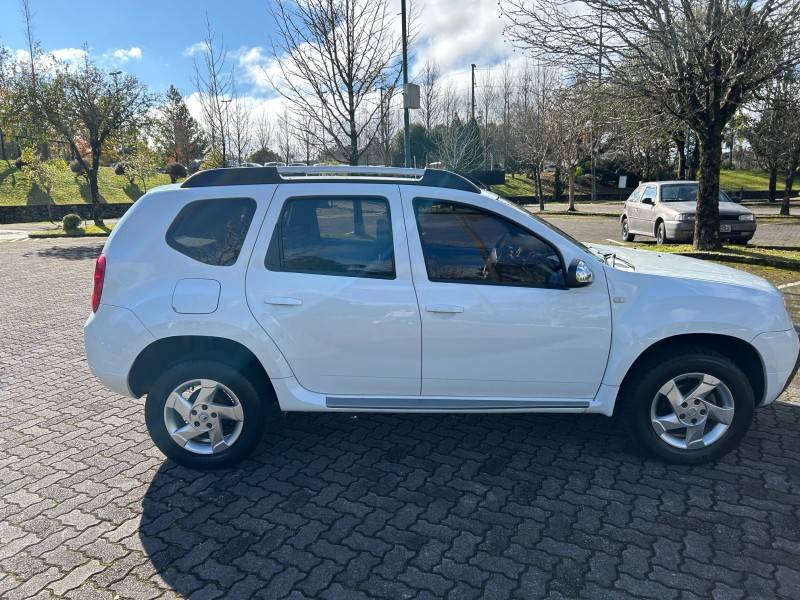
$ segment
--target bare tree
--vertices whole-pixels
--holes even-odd
[[[740,105],[768,80],[800,61],[800,3],[795,0],[697,0],[690,2],[681,0],[502,0],[500,9],[509,22],[505,32],[511,40],[542,58],[570,69],[577,76],[596,77],[599,64],[606,79],[615,83],[627,96],[648,98],[659,105],[664,112],[689,125],[697,137],[700,149],[700,188],[698,196],[694,244],[699,250],[719,247],[719,176],[724,128]]]
[[[269,150],[272,146],[274,134],[274,124],[265,114],[261,114],[256,120],[253,130],[254,136],[254,144],[256,152]]]
[[[399,56],[400,41],[393,28],[394,13],[387,0],[277,0],[271,8],[277,31],[272,49],[279,77],[267,73],[274,87],[291,105],[296,113],[302,113],[317,123],[316,133],[320,142],[332,143],[337,157],[350,164],[356,164],[377,135],[382,122],[378,117],[381,106],[377,92],[380,85],[394,89],[400,77]]]
[[[251,113],[250,108],[244,100],[239,96],[237,86],[233,78],[231,87],[233,96],[228,108],[229,113],[228,118],[230,125],[230,144],[232,153],[236,156],[237,163],[240,164],[245,160],[249,152],[252,140],[251,129]]]
[[[546,122],[546,128],[551,154],[558,166],[567,174],[569,211],[575,211],[575,180],[577,167],[590,153],[588,124],[592,115],[591,95],[578,85],[573,85],[568,87],[563,87],[554,93],[549,106],[549,112]]]
[[[502,66],[499,85],[499,97],[501,104],[502,115],[501,134],[501,138],[503,161],[503,168],[509,169],[509,160],[511,156],[511,127],[510,118],[515,86],[517,79],[509,62],[505,61]]]
[[[441,99],[441,91],[440,70],[436,62],[429,59],[424,64],[420,77],[420,84],[421,90],[419,116],[423,124],[428,131],[438,122],[442,112]]]
[[[194,60],[194,84],[199,94],[199,98],[203,124],[207,132],[210,148],[221,155],[223,165],[230,157],[230,148],[228,142],[228,131],[229,121],[228,106],[232,83],[231,73],[226,70],[226,62],[227,54],[222,39],[218,41],[206,14],[206,32],[202,44],[201,60]]]
[[[284,108],[283,114],[278,116],[276,129],[277,147],[278,153],[283,161],[287,164],[291,162],[292,152],[292,122],[289,113],[288,108]]]
[[[440,159],[448,169],[459,172],[470,172],[480,167],[483,162],[483,149],[479,127],[473,119],[463,124],[457,115],[452,123],[436,129],[435,140]]]

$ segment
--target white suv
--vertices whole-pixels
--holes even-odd
[[[113,391],[137,398],[146,394],[145,419],[154,442],[170,459],[194,468],[231,466],[253,450],[270,421],[270,405],[285,411],[489,412],[549,412],[619,414],[641,447],[670,462],[697,463],[717,458],[736,446],[750,426],[754,408],[774,402],[793,376],[800,344],[781,295],[769,282],[736,270],[690,259],[627,249],[584,245],[523,210],[447,171],[358,167],[267,167],[202,171],[180,184],[156,188],[137,201],[117,225],[97,262],[91,315],[85,326],[86,353],[93,372]]]

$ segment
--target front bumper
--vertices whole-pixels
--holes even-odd
[[[787,331],[762,333],[753,339],[752,343],[761,356],[765,367],[766,382],[764,396],[759,405],[763,406],[774,402],[790,384],[800,365],[800,339],[796,330],[793,328]]]
[[[725,240],[747,241],[751,239],[755,233],[757,226],[755,221],[737,221],[732,223],[728,222],[722,223],[725,225],[730,225],[731,232],[720,232],[720,239]],[[694,231],[695,225],[694,221],[665,221],[665,227],[668,239],[676,241],[689,242],[693,240]]]
[[[97,311],[90,316],[84,326],[84,338],[86,357],[92,373],[109,389],[119,394],[133,396],[128,385],[128,374],[140,352],[156,339],[145,327],[132,311],[124,308],[105,304],[101,304]]]

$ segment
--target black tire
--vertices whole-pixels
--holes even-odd
[[[231,467],[244,459],[256,448],[263,434],[266,416],[266,407],[255,386],[247,376],[224,363],[208,360],[189,360],[170,367],[155,380],[147,396],[145,404],[145,418],[148,431],[153,441],[163,454],[177,463],[192,469],[205,470]],[[198,454],[184,448],[174,441],[167,430],[164,420],[164,406],[171,392],[179,385],[193,379],[212,379],[222,384],[235,394],[241,405],[244,416],[241,432],[238,438],[229,448],[215,454]]]
[[[643,364],[637,364],[630,380],[626,381],[620,397],[619,416],[632,439],[638,447],[653,456],[670,463],[691,465],[700,464],[719,459],[738,446],[751,425],[755,403],[753,390],[747,377],[730,359],[714,351],[701,347],[683,346],[654,356]],[[698,449],[677,449],[660,438],[651,424],[651,404],[662,385],[681,374],[694,372],[712,375],[724,383],[731,392],[734,402],[734,417],[729,427],[715,443]]]
[[[628,227],[628,221],[626,217],[623,217],[621,224],[621,237],[622,241],[627,242],[633,242],[635,238],[635,235],[630,233]]]
[[[658,221],[656,229],[656,243],[660,245],[667,244],[668,242],[665,225],[663,221]]]

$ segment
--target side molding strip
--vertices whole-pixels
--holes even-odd
[[[581,400],[519,399],[521,400],[480,398],[470,399],[448,398],[372,398],[350,397],[330,397],[326,398],[326,407],[331,408],[421,410],[495,410],[547,408],[588,408],[591,403],[587,400]]]

